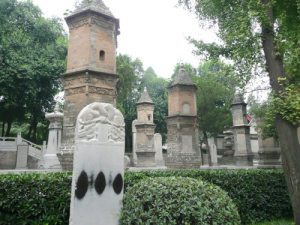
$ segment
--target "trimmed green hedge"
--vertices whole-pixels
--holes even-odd
[[[146,177],[155,177],[178,176],[194,178],[203,180],[218,186],[225,190],[236,205],[237,205],[241,219],[243,224],[249,224],[274,219],[287,218],[291,218],[293,215],[290,201],[283,172],[282,170],[208,170],[204,171],[198,170],[179,170],[177,171],[156,171],[133,173],[126,173],[125,178],[126,188],[128,188]]]
[[[191,170],[184,170],[180,171],[162,171],[140,172],[125,172],[125,191],[136,183],[147,177],[160,177],[179,176],[205,180],[220,187],[226,191],[238,208],[241,219],[243,224],[281,218],[292,218],[292,210],[282,170],[213,170],[209,171]],[[71,173],[51,173],[49,174],[0,175],[0,224],[10,225],[8,224],[68,224],[71,186]]]
[[[71,184],[72,178],[70,173],[51,173],[47,174],[34,174],[12,175],[0,175],[0,225],[20,225],[31,224],[35,225],[48,224],[68,224],[69,219],[69,215],[71,192]]]
[[[155,177],[142,180],[136,184],[125,193],[123,200],[123,208],[120,221],[120,225],[158,224],[177,225],[177,224],[192,225],[196,224],[207,225],[214,224],[227,225],[241,225],[240,217],[236,206],[225,191],[218,187],[207,182],[187,177]]]

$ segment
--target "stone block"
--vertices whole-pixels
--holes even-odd
[[[154,136],[154,148],[156,153],[155,156],[156,165],[159,166],[164,166],[164,163],[162,149],[162,138],[161,134],[157,133]]]
[[[17,155],[17,151],[0,151],[0,169],[15,169],[16,167],[16,161]]]
[[[74,164],[72,182],[72,189],[70,219],[70,225],[80,225],[84,224],[95,225],[117,225],[119,220],[119,215],[121,212],[124,183],[124,162],[125,126],[123,117],[121,112],[112,105],[104,103],[92,103],[84,108],[79,114],[77,119],[75,139],[76,146],[74,154]]]
[[[138,151],[136,152],[137,156],[137,165],[135,166],[140,167],[154,167],[156,166],[155,155],[156,152],[152,151],[153,152],[148,151],[144,151],[140,152]]]
[[[16,169],[26,169],[28,168],[28,164],[27,162],[28,158],[28,154],[29,148],[28,144],[24,143],[22,143],[17,146],[17,156],[16,165]]]

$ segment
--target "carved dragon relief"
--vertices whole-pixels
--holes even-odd
[[[95,102],[85,107],[79,114],[77,119],[76,132],[76,141],[88,141],[86,142],[95,141],[103,141],[103,138],[108,142],[125,142],[125,126],[124,119],[122,113],[111,104]],[[106,135],[107,137],[102,137]]]

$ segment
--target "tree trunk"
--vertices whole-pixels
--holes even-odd
[[[9,120],[8,122],[7,120],[7,127],[5,135],[7,137],[9,137],[12,123],[13,122]]]
[[[201,165],[204,165],[204,161],[202,149],[202,143],[199,144],[201,144],[200,149],[201,161]]]
[[[3,120],[2,125],[2,132],[1,136],[3,137],[5,132],[5,122]]]
[[[280,145],[281,149],[281,154],[284,172],[285,172],[285,177],[288,188],[291,201],[293,209],[295,223],[296,225],[300,224],[300,142],[300,130],[297,135],[297,127],[292,125],[283,119],[279,116],[277,116],[276,121],[276,126],[279,136]]]
[[[32,123],[32,128],[33,132],[32,135],[31,140],[34,144],[36,142],[37,128],[37,122],[35,118],[34,121]]]
[[[209,166],[212,166],[211,154],[210,147],[208,143],[208,141],[207,132],[205,131],[203,131],[204,137],[204,142],[206,146],[208,157],[208,162]]]
[[[298,136],[300,135],[300,131],[297,131],[297,127],[292,125],[287,121],[282,119],[282,115],[276,115],[276,126],[280,142],[282,160],[285,177],[288,188],[293,209],[295,224],[300,225],[300,157],[300,141]],[[266,60],[266,64],[267,70],[269,74],[271,87],[277,95],[282,88],[278,82],[278,78],[285,77],[282,58],[276,55],[276,48],[274,40],[273,27],[262,24],[263,48]],[[270,4],[270,0],[262,0],[262,3],[266,5],[267,13],[268,18],[270,19],[271,25],[274,24],[273,12]]]
[[[29,130],[26,136],[26,139],[30,139],[33,128],[31,123],[29,129]]]

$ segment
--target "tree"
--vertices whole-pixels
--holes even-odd
[[[151,67],[149,67],[142,78],[142,82],[140,88],[140,94],[145,86],[146,88],[147,86],[148,93],[155,105],[154,108],[154,122],[156,126],[155,132],[161,134],[163,143],[165,143],[166,139],[167,127],[166,122],[166,118],[168,114],[168,103],[167,90],[168,82],[163,78],[157,77],[157,76],[154,71]]]
[[[14,0],[0,0],[0,97],[0,119],[2,122],[2,129],[7,124],[5,136],[9,136],[12,123],[18,121],[22,121],[30,123],[30,128],[27,137],[34,141],[36,140],[37,126],[38,122],[43,120],[45,112],[52,110],[54,103],[54,96],[60,89],[60,76],[65,70],[67,47],[67,38],[62,25],[59,19],[46,19],[41,16],[41,11],[29,1],[21,2]]]
[[[132,122],[136,117],[136,107],[135,105],[138,100],[138,93],[137,88],[139,81],[139,79],[142,75],[144,71],[143,67],[143,63],[138,59],[133,60],[130,56],[126,55],[119,54],[116,59],[117,72],[120,76],[120,80],[117,86],[118,97],[117,100],[118,107],[122,112],[124,116],[125,126],[125,147],[126,151],[130,151],[132,147]]]
[[[191,40],[196,46],[198,54],[203,54],[210,58],[217,58],[221,56],[225,57],[233,61],[241,76],[246,81],[253,74],[261,73],[263,67],[268,74],[275,99],[276,126],[280,142],[283,166],[293,208],[295,223],[300,224],[300,154],[300,144],[298,140],[297,131],[300,124],[300,83],[300,61],[298,60],[300,55],[300,0],[289,1],[283,0],[251,0],[247,1],[241,0],[230,1],[224,0],[198,0],[194,1],[186,0],[179,0],[180,3],[185,2],[190,8],[193,6],[194,11],[202,22],[209,22],[209,25],[218,25],[218,37],[224,42],[220,45],[214,43],[208,44],[201,41]]]
[[[130,56],[126,55],[119,54],[116,58],[117,72],[120,76],[120,78],[119,82],[117,86],[118,93],[118,97],[117,101],[120,105],[124,99],[129,95],[134,88],[138,80],[138,78],[144,73],[142,61],[138,59],[133,60]]]

